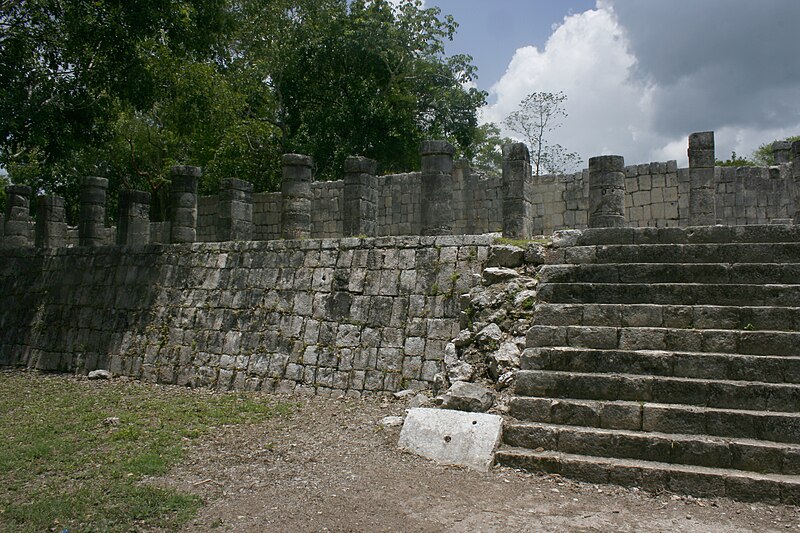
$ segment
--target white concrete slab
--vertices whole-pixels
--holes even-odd
[[[442,409],[417,408],[409,410],[400,435],[399,447],[442,464],[464,466],[481,471],[488,471],[494,461],[494,454],[500,442],[502,427],[502,420],[500,416],[481,413],[473,413]]]

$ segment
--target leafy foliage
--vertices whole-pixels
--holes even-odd
[[[751,158],[756,166],[770,166],[775,164],[775,160],[772,147],[774,141],[767,143],[761,144],[752,154]],[[798,141],[800,141],[800,136],[792,136],[779,140],[791,143]]]
[[[741,167],[758,166],[754,161],[744,158],[738,156],[735,151],[732,151],[730,159],[724,160],[715,160],[715,166],[730,167]]]
[[[161,191],[171,164],[193,164],[205,168],[201,192],[213,192],[223,177],[237,177],[255,182],[257,190],[275,190],[279,185],[281,152],[299,152],[314,156],[318,179],[339,178],[345,157],[360,154],[379,160],[381,171],[411,170],[419,166],[418,146],[425,138],[447,138],[472,157],[478,129],[476,111],[484,103],[486,94],[468,86],[476,74],[469,55],[445,56],[443,42],[452,38],[458,24],[435,8],[423,8],[420,0],[406,0],[398,4],[380,0],[175,0],[68,2],[0,0],[0,70],[7,74],[0,78],[0,166],[7,168],[13,181],[32,184],[37,191],[60,194],[74,200],[81,175],[108,176],[112,197],[118,188],[140,188]]]
[[[560,174],[573,170],[582,160],[576,152],[569,152],[559,144],[548,142],[547,137],[561,125],[560,121],[568,116],[564,108],[567,97],[563,92],[554,93],[546,92],[534,92],[523,99],[518,110],[512,113],[504,120],[504,124],[513,131],[522,135],[530,148],[533,169],[536,176],[547,173]]]
[[[487,174],[494,175],[500,175],[502,172],[502,146],[513,142],[513,140],[507,137],[501,137],[499,127],[493,123],[487,123],[477,127],[475,138],[471,147],[472,153],[472,157],[468,157],[472,162],[473,167],[478,170]]]

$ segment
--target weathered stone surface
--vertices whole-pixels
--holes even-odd
[[[495,393],[486,387],[475,383],[471,383],[464,381],[456,381],[450,388],[444,396],[442,407],[448,409],[472,412],[486,412],[493,405],[495,397]]]
[[[468,329],[462,329],[459,333],[453,340],[453,342],[456,348],[463,348],[467,346],[472,343],[473,339],[473,333]]]
[[[431,236],[452,234],[454,216],[453,209],[453,161],[454,147],[445,141],[424,141],[420,147],[422,172],[421,179],[421,234]]]
[[[622,156],[607,155],[589,158],[589,228],[611,227],[616,228],[624,226],[626,220],[625,215],[625,185],[624,160]]]
[[[88,372],[87,378],[91,380],[104,380],[111,379],[112,375],[110,371],[104,370],[96,370]]]
[[[489,372],[495,380],[504,372],[510,369],[515,369],[520,367],[521,352],[518,346],[512,342],[505,342],[495,351],[490,353],[487,358],[489,365]]]
[[[524,290],[517,293],[514,297],[514,305],[517,310],[532,310],[535,304],[537,297],[537,291],[533,290]]]
[[[503,333],[499,326],[495,323],[490,323],[476,334],[475,339],[482,347],[492,349],[497,346],[503,338]]]
[[[489,256],[487,262],[487,266],[492,267],[500,267],[515,268],[521,266],[523,262],[526,251],[519,247],[511,245],[492,245],[489,250]]]
[[[410,409],[401,433],[398,445],[402,448],[442,464],[466,466],[481,471],[488,471],[493,462],[495,452],[500,440],[502,428],[502,417],[493,415],[434,409]]]
[[[525,263],[534,266],[543,265],[546,261],[546,249],[541,243],[529,243],[525,249],[523,258]]]
[[[288,392],[300,384],[304,393],[324,394],[386,392],[431,387],[437,374],[447,372],[443,362],[447,343],[458,330],[459,309],[452,297],[430,293],[436,278],[408,286],[406,292],[386,289],[391,280],[401,280],[401,272],[417,272],[415,258],[424,254],[426,267],[436,261],[448,280],[459,273],[461,291],[468,292],[477,281],[471,276],[487,257],[492,238],[453,236],[441,249],[406,238],[295,241],[198,243],[188,246],[150,246],[42,249],[4,248],[0,251],[0,365],[21,365],[46,370],[84,373],[102,366],[120,375],[168,383],[219,388],[251,387]],[[471,378],[468,366],[452,377]]]
[[[399,427],[403,426],[404,422],[404,418],[401,416],[387,416],[382,419],[378,424],[384,427]]]
[[[563,230],[557,231],[552,234],[552,248],[562,248],[576,246],[582,234],[580,230],[571,229],[569,230]]]
[[[462,381],[469,381],[473,379],[475,375],[475,370],[474,366],[464,361],[457,361],[452,364],[447,366],[447,378],[450,383],[454,383]]]
[[[520,275],[516,270],[502,267],[489,267],[484,269],[482,274],[484,282],[489,285],[508,281],[519,277]]]

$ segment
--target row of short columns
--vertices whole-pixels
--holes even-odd
[[[529,151],[523,142],[503,145],[503,170],[502,179],[503,211],[502,230],[504,237],[515,239],[527,239],[533,237],[533,219],[537,200],[533,184]],[[589,158],[589,227],[621,227],[625,225],[625,183],[624,160],[622,156],[611,155]]]
[[[453,233],[453,147],[445,141],[424,141],[421,146],[421,234],[426,235],[447,235]],[[502,230],[505,237],[523,239],[532,237],[536,200],[531,174],[530,153],[523,143],[516,143],[503,146],[502,203]],[[343,236],[375,236],[377,231],[378,194],[375,177],[377,162],[363,157],[350,157],[344,163]],[[625,226],[625,173],[623,156],[607,155],[589,158],[589,228]],[[312,230],[312,189],[313,161],[308,155],[286,154],[283,158],[281,221],[281,237],[287,239],[310,238]],[[716,223],[714,166],[715,156],[713,131],[690,134],[688,151],[690,180],[689,225],[712,225]],[[189,166],[176,166],[171,169],[170,194],[170,242],[191,243],[197,240],[198,190],[201,168]],[[225,179],[218,197],[216,232],[217,240],[251,240],[253,233],[252,184],[243,180]],[[79,241],[80,246],[98,246],[105,243],[105,211],[108,182],[106,178],[88,177],[83,180],[80,196]],[[120,193],[116,243],[120,245],[147,244],[150,239],[150,193],[124,189]],[[63,247],[67,238],[64,199],[56,196],[39,196],[36,201],[35,244],[40,247]],[[31,188],[23,185],[7,186],[4,245],[8,247],[29,246],[29,220]],[[775,147],[776,159],[792,161],[792,178],[795,194],[794,223],[800,223],[800,142]]]
[[[528,186],[531,182],[531,168],[528,150],[522,142],[503,146],[503,236],[511,238],[532,238],[532,214],[537,203],[534,193]],[[607,155],[589,158],[589,181],[588,224],[590,228],[621,227],[626,225],[625,208],[625,170],[623,156]],[[690,184],[688,224],[694,226],[716,224],[715,143],[713,131],[694,133],[689,136],[688,151]],[[777,164],[792,163],[792,176],[795,208],[794,223],[800,224],[800,141],[792,143],[777,142],[772,146]]]
[[[424,141],[421,146],[421,234],[426,235],[447,235],[453,232],[453,189],[454,147],[445,141]],[[346,159],[344,167],[343,190],[343,229],[345,237],[360,236],[376,236],[378,220],[378,194],[375,175],[377,164],[374,160],[354,156]],[[282,160],[283,168],[281,192],[281,237],[285,239],[307,238],[311,236],[312,226],[312,193],[311,189],[313,161],[309,156],[297,154],[285,154]]]

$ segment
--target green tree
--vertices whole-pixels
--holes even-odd
[[[770,166],[775,164],[775,160],[772,147],[775,141],[762,144],[755,150],[751,156],[752,161],[754,162],[755,166]],[[800,140],[800,136],[792,136],[779,140],[792,143]]]
[[[728,167],[741,167],[758,166],[755,162],[748,159],[744,158],[738,156],[735,151],[732,151],[731,156],[728,160],[715,160],[715,166]]]
[[[471,147],[473,156],[467,158],[471,160],[473,168],[490,175],[500,175],[502,172],[502,145],[514,142],[511,138],[501,136],[499,127],[493,123],[487,123],[478,127]]]
[[[465,150],[472,144],[477,127],[477,110],[485,101],[485,93],[463,87],[474,78],[475,70],[468,56],[445,56],[443,42],[452,38],[457,26],[452,17],[442,17],[439,8],[422,9],[421,2],[409,0],[396,7],[384,0],[353,0],[296,1],[277,3],[254,0],[245,6],[250,23],[240,43],[243,47],[232,68],[239,70],[241,79],[264,80],[273,102],[254,106],[254,118],[270,122],[281,130],[283,150],[313,155],[318,176],[324,179],[338,178],[344,160],[348,155],[359,154],[378,160],[380,171],[409,170],[418,167],[418,143],[427,138],[448,138]],[[264,25],[275,27],[276,32],[270,41],[256,38]]]
[[[210,63],[216,60],[231,19],[224,0],[150,0],[146,3],[103,0],[84,2],[41,0],[0,0],[0,70],[4,75],[0,77],[0,166],[6,167],[14,181],[29,183],[37,190],[65,195],[74,212],[78,179],[84,175],[104,175],[112,179],[112,190],[120,185],[112,172],[114,162],[120,155],[109,156],[109,148],[114,146],[122,116],[153,108],[165,86],[157,65]]]
[[[435,8],[424,9],[419,0],[407,0],[395,7],[385,0],[176,0],[69,2],[0,0],[0,142],[0,166],[7,168],[13,181],[30,183],[37,190],[65,195],[74,207],[80,176],[95,175],[109,177],[111,199],[121,186],[162,191],[170,165],[177,163],[200,165],[205,169],[201,192],[213,192],[223,176],[253,180],[258,190],[274,190],[280,183],[280,153],[301,152],[315,157],[318,178],[338,178],[346,156],[360,154],[379,160],[382,171],[415,169],[419,166],[418,146],[425,138],[448,138],[463,153],[472,156],[478,131],[476,111],[486,100],[483,92],[466,88],[476,75],[469,56],[446,56],[443,42],[452,38],[458,24]]]
[[[531,151],[531,161],[535,176],[547,173],[560,174],[571,171],[579,165],[582,160],[576,152],[569,152],[559,144],[548,142],[548,136],[561,125],[560,121],[568,116],[564,108],[567,97],[563,92],[554,93],[546,92],[534,92],[524,98],[521,102],[518,110],[512,113],[504,120],[504,124],[513,131],[523,136]]]

